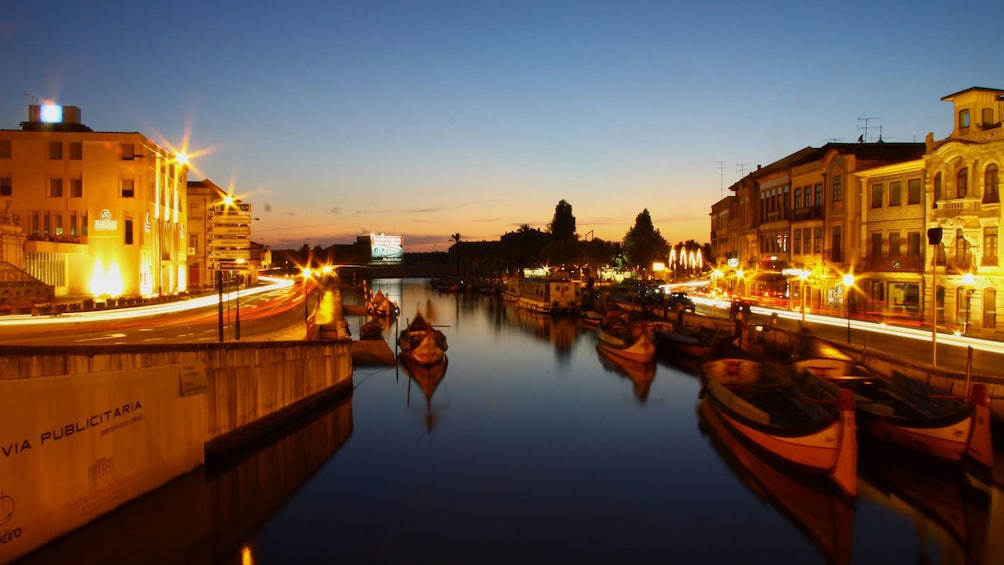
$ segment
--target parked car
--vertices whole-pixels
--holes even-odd
[[[671,310],[677,309],[679,305],[682,305],[685,311],[696,312],[695,302],[684,292],[670,292],[664,296],[666,301]]]

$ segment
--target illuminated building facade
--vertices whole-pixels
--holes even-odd
[[[224,281],[234,281],[239,275],[247,283],[255,283],[264,258],[271,263],[271,253],[265,254],[259,246],[252,254],[251,233],[251,204],[240,200],[208,179],[187,182],[189,231],[188,236],[188,268],[190,288],[210,289],[214,287],[220,272]]]
[[[0,207],[7,207],[12,224],[19,226],[26,239],[23,251],[23,270],[55,288],[55,296],[86,296],[101,297],[170,295],[187,290],[186,250],[186,190],[187,161],[181,156],[136,132],[95,132],[80,121],[80,108],[50,104],[30,105],[27,119],[18,130],[0,130]]]

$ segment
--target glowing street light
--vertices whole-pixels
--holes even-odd
[[[847,321],[847,343],[851,344],[851,318],[849,301],[850,289],[854,286],[855,278],[853,274],[845,274],[842,281],[844,288],[844,306],[846,311]]]

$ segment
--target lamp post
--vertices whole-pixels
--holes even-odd
[[[853,287],[855,278],[853,274],[846,274],[843,276],[844,296],[844,307],[846,311],[847,325],[847,343],[851,344],[851,317],[849,299],[851,287]]]
[[[307,267],[302,270],[302,278],[304,301],[304,318],[306,322],[309,317],[309,301],[308,282],[312,274],[311,268]]]

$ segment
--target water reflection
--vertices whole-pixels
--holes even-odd
[[[642,405],[647,400],[656,371],[656,366],[655,362],[643,363],[611,355],[598,346],[596,350],[601,364],[603,368],[630,380],[633,386],[634,397]]]
[[[715,412],[706,398],[698,404],[699,425],[702,432],[706,433],[712,446],[736,477],[759,498],[768,503],[802,531],[821,553],[828,563],[839,564],[850,563],[852,558],[855,511],[848,498],[830,484],[815,477],[802,476],[778,467],[752,450],[730,430]]]
[[[918,547],[921,552],[937,552],[941,562],[964,563],[984,563],[990,525],[991,487],[965,471],[960,465],[935,460],[897,449],[866,443],[862,445],[859,461],[859,470],[863,485],[860,495],[906,516],[913,522],[919,539]],[[937,556],[928,555],[917,559],[919,563],[938,562]]]
[[[232,454],[225,460],[212,461],[205,467],[189,473],[29,555],[22,563],[215,563],[232,559],[236,547],[252,548],[251,539],[263,523],[289,501],[317,470],[335,454],[351,435],[353,426],[351,399],[342,398],[329,403],[316,412],[276,432],[261,442],[265,447]]]
[[[412,391],[411,381],[417,385],[425,399],[425,423],[427,431],[431,432],[438,418],[438,414],[433,408],[432,402],[433,396],[445,376],[448,365],[448,357],[444,356],[440,362],[428,365],[409,361],[408,356],[400,355],[400,365],[409,379],[406,405],[410,407]]]

